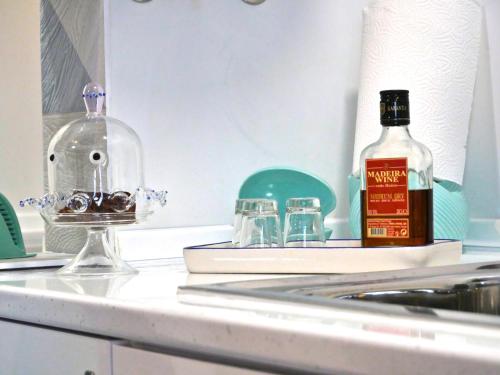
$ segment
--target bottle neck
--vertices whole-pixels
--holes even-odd
[[[407,125],[403,125],[399,126],[383,126],[382,135],[381,133],[380,141],[402,141],[412,139]]]

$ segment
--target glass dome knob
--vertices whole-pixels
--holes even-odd
[[[82,96],[84,100],[86,108],[88,114],[101,114],[104,102],[105,93],[103,87],[97,83],[91,82],[84,87],[83,91]]]

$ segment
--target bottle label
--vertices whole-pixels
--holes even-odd
[[[371,238],[409,238],[409,219],[396,217],[407,217],[409,213],[408,184],[408,177],[407,158],[389,158],[385,159],[366,159],[366,197],[367,217],[371,217],[366,221],[367,236]],[[385,216],[390,216],[394,218],[382,218]]]
[[[387,159],[366,159],[366,198],[367,216],[408,216],[409,212],[408,189],[408,179],[407,158],[391,158]]]
[[[381,219],[367,219],[367,237],[372,238],[409,238],[409,219],[391,219],[383,218]]]

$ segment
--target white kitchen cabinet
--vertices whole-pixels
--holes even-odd
[[[30,374],[43,375],[106,375],[111,374],[111,340],[30,325],[15,323],[10,321],[0,320],[0,374],[11,375],[26,375]]]
[[[240,368],[227,365],[203,361],[140,349],[117,344],[113,346],[113,375],[178,375],[193,374],[216,375],[250,375],[269,374],[271,373]]]
[[[217,375],[257,375],[271,373],[240,368],[232,366],[187,358],[135,348],[124,345],[122,341],[91,336],[73,332],[58,330],[4,320],[0,320],[0,375],[25,375],[29,374],[44,375],[151,375],[161,374],[175,375],[194,374]]]

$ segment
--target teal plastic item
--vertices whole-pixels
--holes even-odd
[[[286,211],[286,202],[289,198],[312,197],[320,198],[322,216],[325,217],[335,209],[336,205],[336,197],[334,192],[327,182],[322,179],[307,172],[288,167],[273,167],[260,170],[250,176],[245,180],[240,188],[238,195],[240,199],[255,198],[275,199],[278,203],[280,219],[283,228]],[[332,230],[325,227],[325,238],[331,238]]]
[[[450,181],[435,179],[433,185],[434,219],[434,239],[463,240],[467,233],[469,223],[468,218],[468,205],[461,186]],[[361,234],[360,199],[359,201],[360,182],[360,178],[350,174],[349,179],[350,218],[349,216],[351,232],[355,238],[360,238]]]
[[[0,193],[0,259],[21,258],[34,256],[34,253],[30,254],[26,253],[21,231],[17,217],[12,206],[4,195]]]

